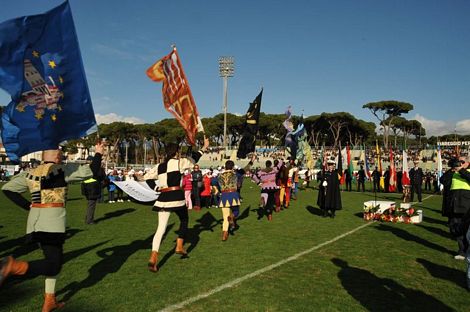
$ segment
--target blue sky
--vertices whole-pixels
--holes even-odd
[[[222,81],[218,73],[218,56],[229,55],[235,57],[235,76],[229,80],[228,112],[243,114],[260,90],[264,86],[262,110],[267,113],[281,113],[291,104],[295,114],[311,115],[326,112],[347,111],[362,119],[375,121],[371,113],[361,108],[363,104],[374,101],[389,100],[407,101],[415,106],[414,110],[404,117],[419,119],[431,135],[456,131],[470,134],[470,1],[419,0],[380,1],[374,0],[322,1],[294,0],[288,1],[266,0],[212,1],[70,0],[90,90],[98,122],[111,121],[152,122],[172,116],[162,108],[161,85],[151,81],[145,74],[146,69],[157,60],[170,52],[172,43],[176,44],[201,117],[210,117],[222,111]],[[0,21],[25,15],[42,13],[63,2],[58,0],[42,1],[17,0],[2,2]],[[10,100],[9,95],[0,89],[0,104],[6,105]]]

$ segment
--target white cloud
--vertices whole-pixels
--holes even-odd
[[[132,53],[125,51],[121,49],[110,46],[103,44],[100,43],[93,45],[92,50],[100,54],[104,55],[108,57],[112,57],[125,60],[129,60],[133,59],[133,57]]]
[[[135,117],[126,117],[118,115],[114,113],[104,114],[104,115],[96,113],[95,116],[96,120],[98,124],[108,124],[114,122],[125,122],[133,124],[140,124],[145,123],[145,121],[139,118]]]
[[[414,118],[416,120],[420,122],[425,130],[426,130],[426,135],[427,137],[434,136],[438,136],[446,134],[453,133],[454,131],[454,127],[452,123],[440,120],[434,120],[428,119],[420,114],[416,114]]]
[[[456,123],[456,129],[457,133],[462,134],[470,134],[470,119],[465,119],[467,120],[462,120]]]

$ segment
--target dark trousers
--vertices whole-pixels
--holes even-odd
[[[412,203],[413,201],[415,191],[416,192],[418,199],[419,202],[423,201],[422,200],[422,195],[421,184],[412,184],[411,187],[411,194],[410,199]]]
[[[178,231],[178,238],[180,238],[185,239],[188,231],[188,222],[189,218],[188,213],[188,209],[177,209],[179,210],[175,210],[175,212],[178,217],[180,221],[180,227]]]
[[[462,215],[456,215],[458,216],[451,217],[449,220],[449,226],[450,232],[455,239],[456,239],[458,246],[458,254],[464,256],[466,255],[467,247],[468,249],[469,244],[466,239],[466,233],[468,229],[464,224],[463,222]]]
[[[346,190],[348,191],[352,191],[352,180],[346,180]]]
[[[88,200],[87,210],[86,214],[86,218],[85,222],[88,224],[92,223],[94,220],[94,215],[97,203],[98,200],[96,199],[90,200],[92,199]]]
[[[200,199],[200,203],[201,207],[210,208],[211,202],[211,197],[210,195],[208,196],[201,196]]]
[[[380,192],[380,180],[373,180],[373,191],[376,192]]]
[[[363,181],[358,180],[357,185],[357,191],[361,191],[360,190],[362,187],[362,192],[365,192],[365,182]]]
[[[39,244],[42,250],[44,255],[44,259],[29,262],[28,270],[26,276],[28,278],[32,278],[40,275],[43,276],[55,276],[59,274],[61,270],[63,262],[63,245],[49,245]]]
[[[277,190],[262,190],[261,193],[266,193],[268,196],[266,202],[264,206],[265,214],[267,215],[271,215],[275,206],[276,203],[275,194]]]
[[[193,185],[192,194],[192,199],[193,207],[197,209],[201,207],[201,205],[200,192],[198,187]]]

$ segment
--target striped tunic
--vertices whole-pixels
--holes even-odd
[[[165,191],[160,194],[154,205],[157,210],[169,211],[186,208],[184,192],[182,185],[182,179],[184,171],[188,169],[192,169],[194,165],[202,155],[202,152],[192,153],[192,158],[172,158],[157,165],[144,175],[144,179],[147,180],[151,179],[159,181],[159,190],[176,187],[176,190]]]
[[[276,176],[283,163],[281,160],[277,166],[260,170],[251,176],[252,180],[258,184],[259,184],[262,190],[274,190],[279,189],[279,187],[276,183]]]
[[[94,175],[89,165],[67,164],[43,164],[28,172],[24,171],[14,177],[2,187],[2,190],[18,193],[30,192],[33,204],[41,204],[44,208],[38,208],[32,207],[29,212],[27,226],[27,233],[39,232],[46,233],[65,233],[66,225],[66,212],[65,207],[67,191],[67,183],[77,181],[81,181]],[[63,207],[55,207],[50,203],[59,204],[63,204]],[[47,207],[49,203],[52,207]]]

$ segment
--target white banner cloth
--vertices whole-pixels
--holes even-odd
[[[115,184],[127,194],[138,201],[145,202],[155,201],[161,193],[153,191],[145,182],[140,182],[133,180],[129,180],[127,181],[113,181],[114,185]]]

